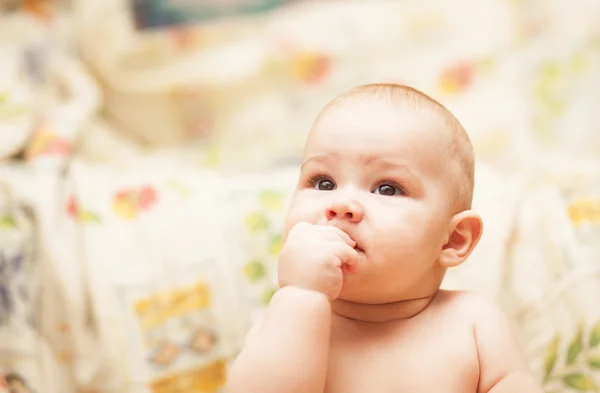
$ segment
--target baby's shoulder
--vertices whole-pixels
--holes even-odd
[[[435,298],[433,306],[443,313],[450,313],[458,317],[465,318],[474,323],[484,320],[492,315],[496,315],[503,314],[500,308],[490,299],[478,293],[469,291],[447,290],[440,290]]]
[[[483,296],[472,292],[462,292],[444,291],[439,293],[439,303],[441,308],[453,312],[445,315],[459,315],[467,320],[472,328],[477,354],[479,373],[479,391],[487,392],[492,390],[513,391],[522,391],[542,393],[536,380],[532,375],[528,367],[528,363],[523,353],[512,321],[497,304]],[[504,386],[494,390],[494,386]]]
[[[448,307],[475,308],[482,308],[495,307],[494,303],[490,299],[479,293],[471,291],[457,290],[439,290],[435,297],[435,301],[438,303]]]

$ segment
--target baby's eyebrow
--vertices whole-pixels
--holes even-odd
[[[382,171],[391,170],[400,170],[405,178],[418,190],[422,190],[422,183],[420,177],[411,167],[409,163],[405,160],[400,158],[394,159],[385,159],[381,157],[377,156],[371,157],[365,157],[364,162],[365,166],[370,164],[376,167],[378,172]]]
[[[330,157],[326,156],[313,156],[304,162],[301,166],[301,171],[307,164],[314,163],[322,163],[326,162],[330,160]]]
[[[366,156],[362,159],[364,166],[371,166],[377,168],[378,171],[393,170],[400,170],[408,176],[417,180],[420,178],[408,161],[404,159],[392,157],[393,158],[384,158],[380,156]]]
[[[379,156],[363,156],[359,158],[365,166],[370,165],[375,165],[383,169],[394,169],[401,168],[405,170],[411,174],[416,176],[412,170],[410,164],[406,160],[402,159],[385,159]],[[336,160],[340,159],[339,154],[333,154],[314,156],[305,161],[301,166],[301,169],[307,165],[312,163],[321,164],[328,162],[332,160]]]
[[[400,167],[412,173],[411,167],[407,160],[401,159],[385,159],[381,157],[377,156],[368,156],[363,158],[364,165],[370,165],[368,164],[375,165],[388,169],[392,169]]]

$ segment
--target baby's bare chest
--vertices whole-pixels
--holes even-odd
[[[458,331],[451,326],[441,327],[432,326],[425,329],[410,328],[365,334],[349,332],[338,332],[334,329],[332,333],[328,372],[325,393],[401,393],[405,392],[468,393],[476,393],[479,372],[478,368],[477,351],[472,331],[465,329]]]

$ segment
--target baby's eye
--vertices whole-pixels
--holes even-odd
[[[311,178],[309,182],[310,186],[311,186],[316,189],[322,191],[330,191],[335,189],[336,187],[335,183],[329,178],[328,177],[320,176],[316,176],[312,178]]]
[[[335,189],[335,185],[332,181],[325,179],[321,179],[323,180],[318,180],[315,185],[315,188],[319,190],[326,191],[334,190]]]
[[[377,187],[373,192],[380,195],[389,196],[402,195],[403,193],[402,189],[398,186],[392,183],[385,183],[378,186]]]

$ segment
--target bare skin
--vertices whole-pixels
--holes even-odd
[[[517,343],[503,317],[492,304],[472,293],[440,291],[422,312],[412,318],[400,319],[382,323],[363,323],[334,316],[332,334],[330,341],[330,360],[325,392],[345,392],[352,393],[378,391],[403,392],[540,392],[528,370]],[[351,374],[345,370],[358,370]]]
[[[293,393],[450,392],[496,393],[513,392],[541,393],[541,389],[532,377],[507,320],[494,304],[472,293],[439,291],[439,287],[446,270],[463,262],[477,244],[482,232],[482,221],[475,212],[452,205],[456,191],[451,186],[460,181],[445,158],[449,135],[439,114],[423,111],[404,111],[376,97],[361,96],[332,107],[317,121],[308,139],[298,186],[287,216],[284,246],[279,258],[279,278],[282,289],[275,294],[263,321],[250,332],[245,346],[231,371],[227,393]]]

